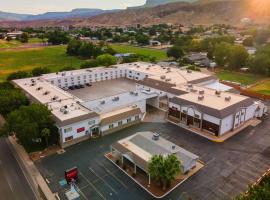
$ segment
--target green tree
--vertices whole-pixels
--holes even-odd
[[[18,109],[12,112],[7,116],[5,125],[4,126],[4,133],[7,134],[11,133],[15,133],[20,143],[29,151],[31,150],[31,146],[35,145],[34,140],[42,137],[42,133],[41,135],[43,129],[48,128],[51,134],[49,139],[53,140],[52,139],[57,137],[57,129],[54,125],[54,121],[51,113],[46,106],[39,104],[32,104],[28,106],[22,106]]]
[[[69,42],[69,38],[67,33],[62,31],[56,30],[52,32],[50,32],[47,34],[48,42],[54,45],[67,44]]]
[[[149,42],[150,38],[146,35],[142,34],[138,34],[136,37],[136,40],[139,45],[149,45]]]
[[[270,31],[266,29],[261,29],[263,30],[259,30],[256,35],[255,40],[255,41],[258,45],[262,45],[262,44],[266,43],[270,36]]]
[[[41,135],[44,139],[45,137],[46,147],[48,147],[49,145],[48,141],[51,134],[51,133],[50,129],[46,128],[45,128],[41,131]]]
[[[87,61],[81,64],[80,67],[82,69],[96,67],[100,65],[98,62],[99,61],[94,60],[91,60]]]
[[[20,42],[24,43],[28,43],[29,37],[28,33],[24,32],[24,34],[23,32],[19,39],[20,41]]]
[[[6,39],[6,41],[10,42],[12,39],[10,36],[7,36]]]
[[[182,172],[182,167],[181,163],[178,159],[174,154],[170,154],[172,155],[165,156],[159,155],[155,155],[153,156],[148,164],[148,171],[151,177],[157,180],[162,185],[163,189],[164,189],[171,184],[172,181],[174,181],[177,175]]]
[[[71,56],[77,56],[79,54],[79,50],[82,44],[82,42],[76,39],[72,39],[74,40],[69,41],[67,48],[67,54]]]
[[[254,38],[252,37],[248,37],[243,41],[243,45],[247,47],[249,47],[253,46],[254,40]]]
[[[266,75],[270,76],[270,57],[266,54],[262,53],[258,53],[260,54],[257,54],[253,57],[248,60],[248,66],[251,72],[255,73],[256,74]]]
[[[71,66],[67,66],[62,68],[58,71],[62,72],[65,71],[69,71],[76,70],[76,68]]]
[[[6,83],[4,87],[3,83],[2,86],[0,89],[0,115],[1,113],[4,117],[5,116],[10,113],[10,112],[19,108],[20,106],[29,104],[29,102],[27,98],[20,90],[13,88],[7,84]]]
[[[106,67],[113,65],[117,63],[117,59],[116,57],[109,54],[105,54],[98,56],[96,59],[96,60],[100,66],[108,66]]]
[[[35,76],[40,76],[44,74],[50,73],[51,71],[49,68],[45,67],[36,67],[38,68],[34,68],[32,71],[32,75]]]
[[[227,63],[229,54],[231,47],[231,45],[227,43],[223,42],[221,43],[216,45],[213,53],[214,58],[216,62],[219,66],[224,67]]]
[[[78,54],[80,54],[78,55],[84,58],[91,58],[93,56],[94,46],[92,43],[84,43],[80,46],[79,50]]]
[[[244,47],[243,47],[239,45],[235,45],[230,48],[230,49],[228,57],[228,67],[231,69],[240,69],[240,68],[245,66],[249,55]]]
[[[23,71],[19,71],[17,72],[11,73],[7,78],[8,81],[15,80],[15,79],[19,79],[31,77],[31,74],[29,72]]]
[[[183,47],[177,46],[172,46],[174,47],[170,47],[167,51],[167,55],[168,57],[172,57],[177,60],[183,57],[184,56],[184,52],[182,48]]]

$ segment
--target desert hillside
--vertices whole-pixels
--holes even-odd
[[[110,26],[116,26],[138,24],[148,25],[162,23],[187,24],[193,23],[194,24],[210,24],[217,23],[236,24],[240,23],[241,19],[248,17],[258,23],[269,23],[270,19],[270,1],[252,0],[202,0],[194,3],[187,3],[183,2],[166,4],[150,8],[130,9],[114,13],[102,14],[97,16],[86,18],[71,18],[63,20],[54,20],[30,21],[22,23],[20,22],[1,22],[1,25],[8,26],[64,26],[68,25],[81,26],[91,26],[95,25]]]

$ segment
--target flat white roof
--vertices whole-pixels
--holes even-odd
[[[181,86],[175,87],[173,88],[177,89],[188,92],[188,93],[177,96],[177,98],[194,103],[206,106],[210,108],[213,108],[217,110],[221,110],[251,98],[245,96],[233,93],[223,91],[219,91],[219,94],[216,94],[217,90],[205,87],[193,85],[191,89],[188,85],[183,85]],[[203,99],[198,99],[199,96],[203,96]],[[226,101],[225,98],[230,98],[229,101]],[[200,91],[204,93],[200,95]]]
[[[41,78],[28,78],[24,79],[14,80],[13,82],[21,88],[36,101],[37,101],[43,104],[46,104],[51,111],[58,119],[62,121],[85,115],[90,113],[91,111],[83,107],[77,103],[79,99],[53,85],[46,81]]]
[[[84,106],[100,114],[108,112],[128,106],[133,105],[137,102],[158,96],[158,94],[154,92],[148,92],[142,89],[143,90],[137,90],[129,92],[126,92],[108,97],[88,101],[80,103]],[[116,97],[119,100],[115,100]]]

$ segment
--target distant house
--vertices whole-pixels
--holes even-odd
[[[12,39],[16,39],[16,37],[18,37],[22,35],[24,33],[21,31],[18,31],[14,32],[8,32],[6,35],[6,37],[11,37]]]
[[[214,61],[213,63],[207,56],[207,53],[206,52],[202,52],[196,53],[198,52],[193,52],[184,57],[190,64],[194,64],[201,67],[215,67]]]
[[[257,51],[258,50],[254,47],[245,47],[245,48],[247,51],[249,55],[254,55]]]
[[[121,54],[123,53],[120,53],[113,55],[117,58],[129,57],[136,54],[132,53],[125,53]]]
[[[160,42],[156,40],[150,40],[149,42],[150,46],[161,46],[162,45],[161,42]]]

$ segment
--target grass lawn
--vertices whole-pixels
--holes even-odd
[[[34,49],[14,50],[0,51],[0,81],[4,81],[7,76],[11,73],[21,70],[29,71],[37,67],[47,67],[53,71],[57,71],[62,68],[68,66],[73,66],[78,68],[83,61],[78,58],[74,57],[67,56],[65,52],[66,52],[66,46],[56,46],[52,47],[38,48]]]
[[[120,53],[133,53],[148,56],[152,56],[156,57],[158,61],[168,59],[166,52],[167,51],[162,50],[152,49],[140,47],[128,46],[130,45],[111,44],[110,46],[115,50]]]
[[[253,87],[250,88],[251,91],[254,91],[258,93],[266,95],[270,95],[270,80],[266,80],[268,81],[263,81],[263,82],[258,84]]]
[[[3,48],[11,48],[18,47],[23,45],[23,43],[19,42],[21,41],[15,40],[14,39],[8,42],[8,41],[1,39],[0,40],[0,49]],[[28,43],[24,43],[27,45],[27,44],[42,43],[42,40],[38,38],[29,38],[29,39]],[[43,40],[46,41],[46,39]]]
[[[22,44],[21,43],[21,42],[16,40],[12,40],[8,42],[8,41],[1,39],[0,40],[0,48],[9,48],[16,47]]]
[[[229,81],[238,82],[244,85],[250,85],[255,83],[263,78],[263,77],[252,74],[246,74],[235,72],[227,71],[223,70],[225,71],[220,71],[216,73],[216,74],[220,80],[225,80]]]

